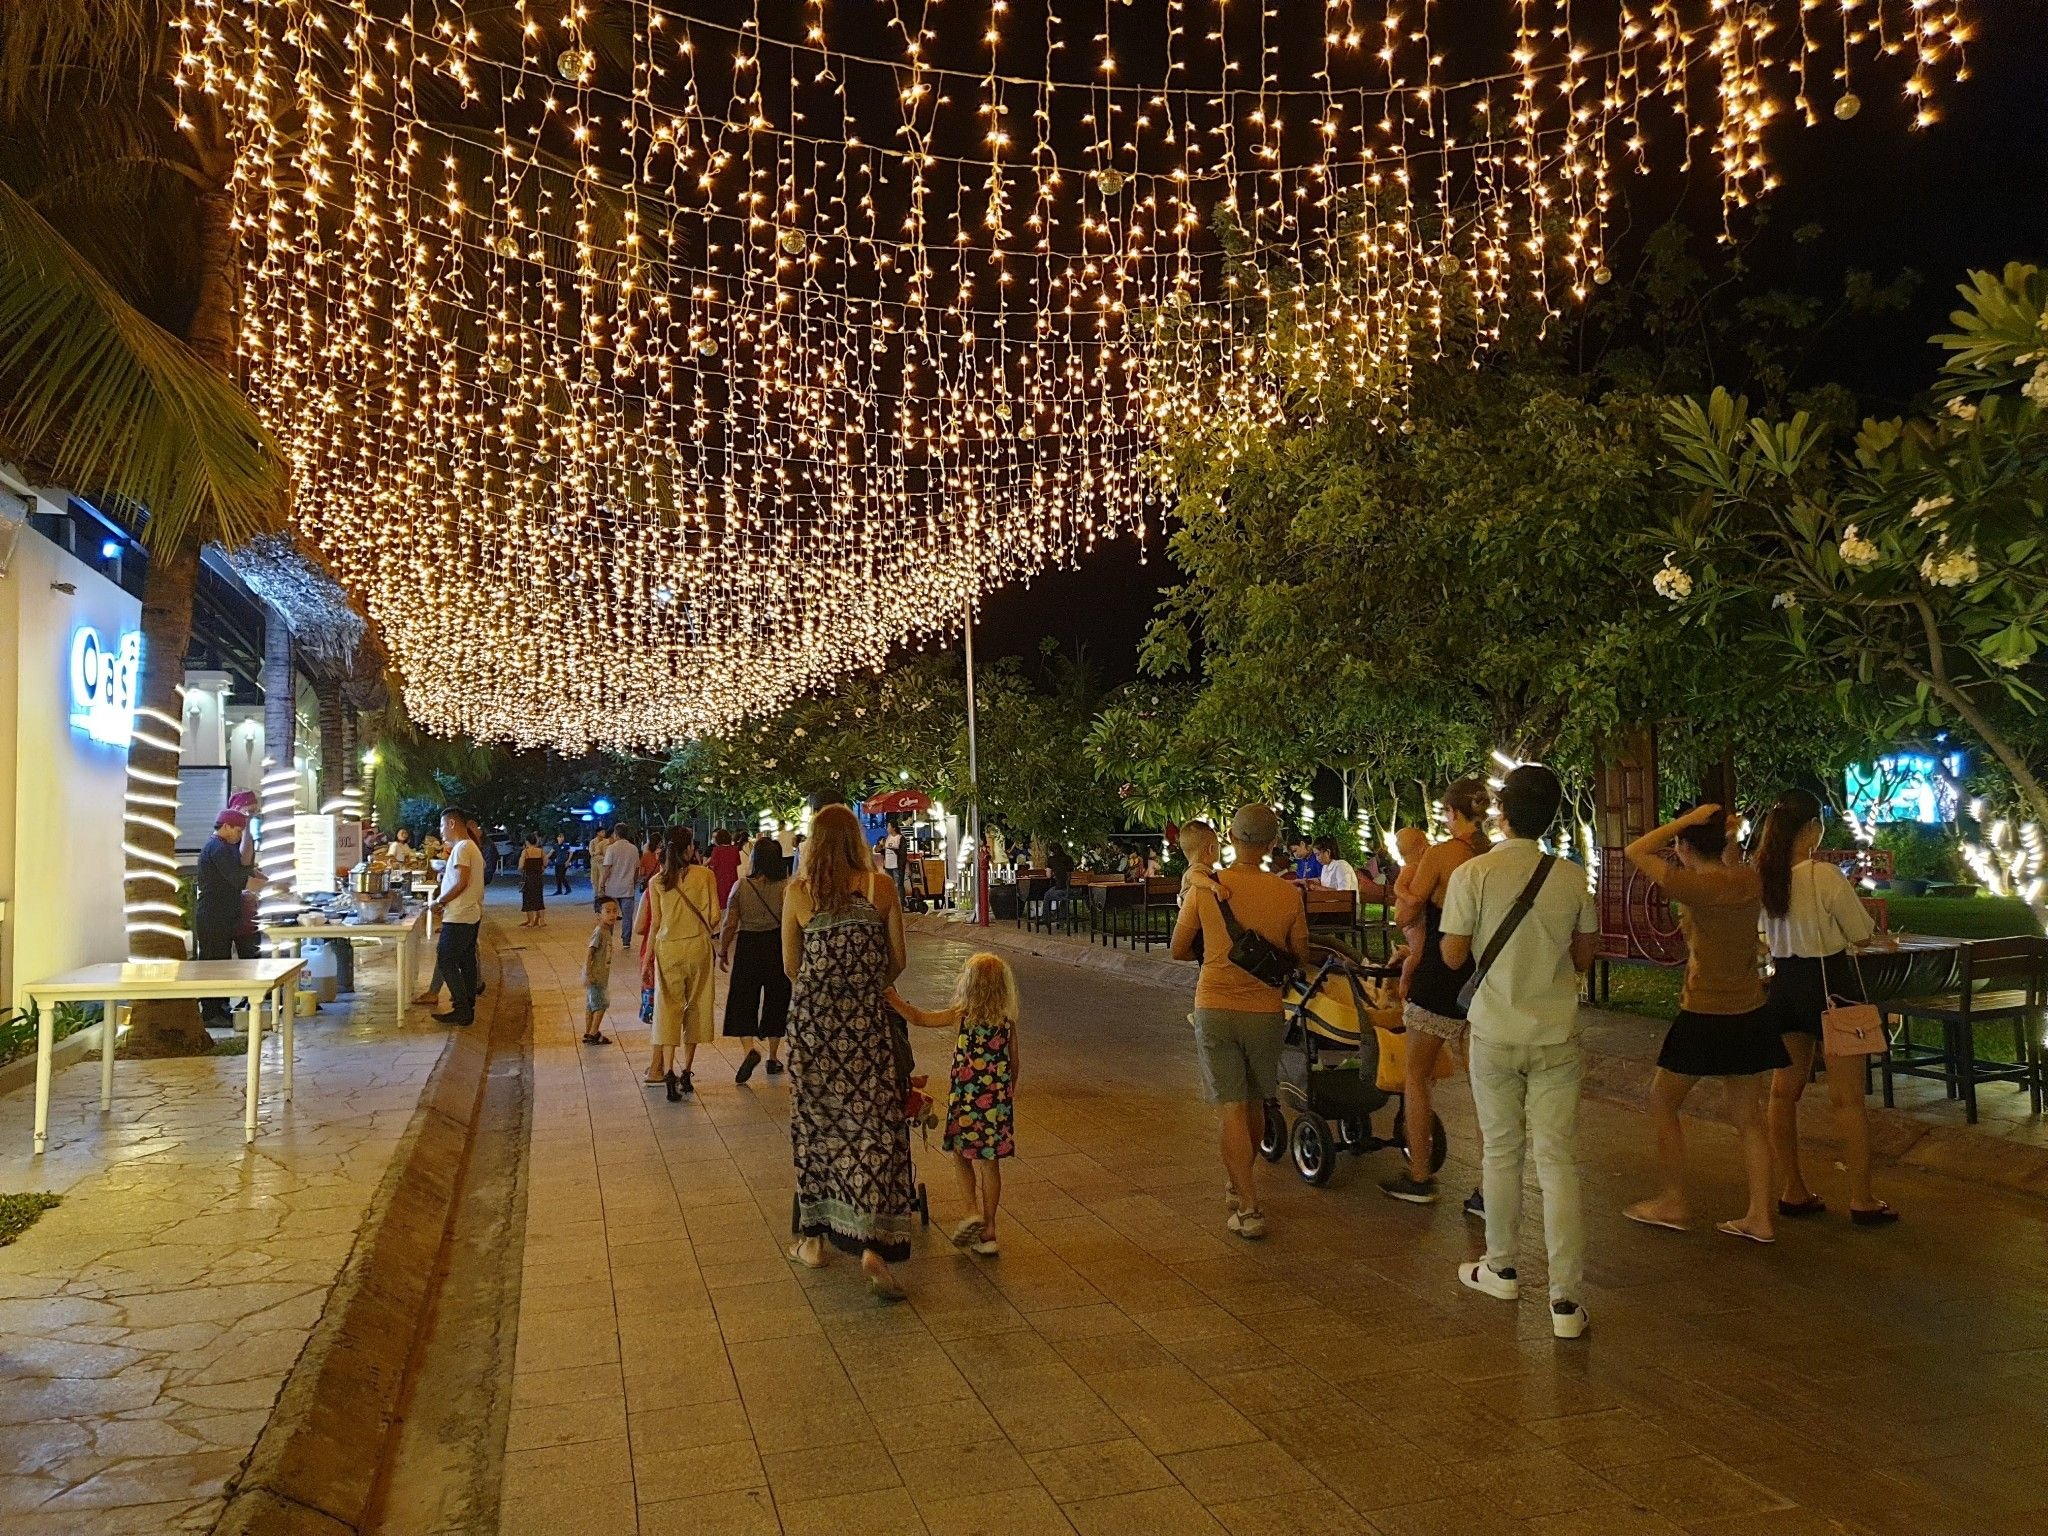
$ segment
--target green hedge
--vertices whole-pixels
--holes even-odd
[[[2041,934],[2043,928],[2029,904],[2019,899],[1984,896],[1972,897],[1886,897],[1890,925],[1892,930],[1974,940]]]

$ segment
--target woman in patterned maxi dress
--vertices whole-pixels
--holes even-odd
[[[815,1269],[825,1262],[824,1242],[861,1256],[863,1270],[878,1298],[897,1301],[903,1294],[888,1265],[909,1258],[916,1185],[897,1049],[900,1029],[885,994],[905,964],[901,917],[892,882],[876,874],[856,817],[845,805],[818,811],[805,847],[805,875],[790,884],[783,915],[783,959],[793,983],[789,1017],[792,1140],[800,1239],[790,1252],[793,1261]]]

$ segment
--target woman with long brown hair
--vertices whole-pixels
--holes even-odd
[[[694,835],[688,827],[671,828],[662,842],[658,870],[649,880],[637,917],[641,942],[643,986],[653,987],[649,1080],[663,1082],[671,1103],[694,1091],[692,1071],[697,1047],[713,1039],[713,961],[716,935],[721,914],[713,871],[697,860]],[[674,1067],[674,1051],[679,1044],[685,1053],[679,1074]]]
[[[1443,905],[1453,871],[1491,846],[1484,825],[1492,804],[1491,790],[1483,779],[1467,778],[1454,782],[1445,792],[1442,809],[1449,837],[1430,846],[1411,872],[1404,870],[1396,910],[1397,926],[1423,928],[1423,944],[1402,1000],[1407,1063],[1403,1105],[1409,1167],[1402,1173],[1381,1183],[1383,1194],[1408,1203],[1425,1204],[1435,1202],[1438,1193],[1431,1165],[1435,1126],[1433,1089],[1439,1057],[1445,1048],[1463,1049],[1470,1030],[1459,994],[1473,967],[1470,959],[1455,969],[1446,963],[1440,946]],[[1470,1215],[1484,1214],[1481,1194],[1476,1188],[1463,1207]]]
[[[894,882],[877,871],[853,810],[832,804],[814,814],[800,876],[791,881],[782,906],[782,957],[793,985],[789,1016],[792,1150],[796,1176],[798,1241],[788,1252],[792,1261],[814,1269],[826,1263],[825,1242],[858,1255],[872,1291],[885,1302],[904,1298],[889,1264],[908,1259],[916,1189],[901,1069],[909,1048],[886,993],[906,963],[901,911]]]
[[[1821,803],[1813,794],[1795,789],[1783,794],[1767,815],[1755,858],[1762,885],[1763,925],[1773,961],[1765,1006],[1790,1055],[1790,1065],[1775,1072],[1771,1090],[1770,1131],[1780,1184],[1778,1214],[1793,1219],[1825,1213],[1826,1203],[1806,1182],[1799,1155],[1798,1108],[1824,1037],[1821,1016],[1831,997],[1861,997],[1860,977],[1852,951],[1871,940],[1876,927],[1844,874],[1834,864],[1812,858],[1823,832]],[[1880,1226],[1897,1221],[1897,1214],[1872,1188],[1869,1118],[1864,1090],[1866,1057],[1822,1054],[1828,1087],[1849,1180],[1851,1220],[1859,1225]]]

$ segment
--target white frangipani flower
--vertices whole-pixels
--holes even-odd
[[[1931,498],[1923,497],[1916,501],[1910,509],[1910,515],[1916,520],[1924,520],[1953,504],[1953,496],[1946,494]]]
[[[2043,362],[2037,366],[2032,376],[2022,387],[2022,394],[2035,405],[2048,410],[2048,362]]]
[[[1957,549],[1945,545],[1924,557],[1920,567],[1921,575],[1931,584],[1944,587],[1958,587],[1975,581],[1979,574],[1979,562],[1974,548],[1968,547]]]
[[[1673,552],[1666,554],[1662,568],[1653,575],[1652,586],[1659,595],[1674,603],[1682,602],[1691,595],[1694,585],[1692,577],[1675,563]]]
[[[1856,569],[1867,569],[1878,564],[1882,554],[1876,543],[1860,536],[1857,524],[1850,524],[1845,530],[1839,546],[1840,557],[1846,565]]]
[[[1978,407],[1972,402],[1959,396],[1949,400],[1945,408],[1948,414],[1966,422],[1975,420],[1978,414]]]
[[[1797,612],[1801,607],[1800,601],[1793,591],[1782,591],[1775,595],[1772,601],[1772,609],[1790,612]]]

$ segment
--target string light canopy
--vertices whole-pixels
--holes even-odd
[[[248,389],[292,456],[302,528],[369,609],[424,726],[523,744],[654,746],[721,729],[956,622],[980,593],[1146,527],[1148,447],[1189,414],[1243,430],[1309,409],[1331,385],[1371,391],[1396,425],[1415,360],[1486,347],[1513,305],[1558,309],[1608,282],[1607,223],[1623,175],[1709,159],[1729,216],[1775,184],[1768,146],[1779,119],[1856,116],[1864,90],[1901,91],[1915,127],[1935,121],[1937,85],[1966,75],[1964,0],[1468,0],[1453,27],[1433,0],[385,0],[192,0],[181,21],[180,90],[229,124],[243,269],[241,348]]]

